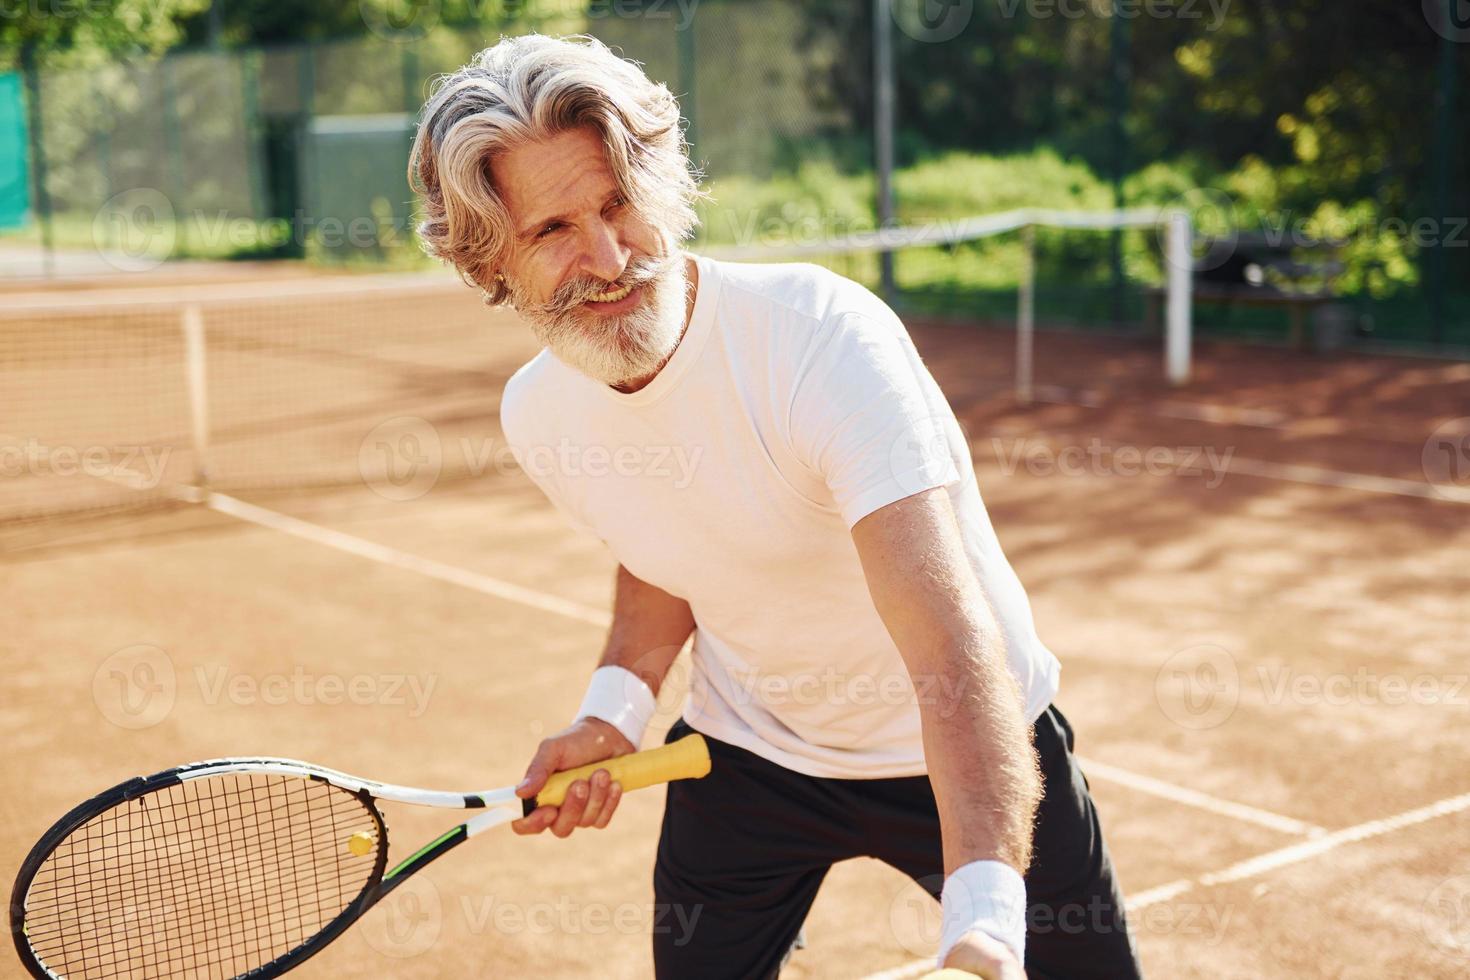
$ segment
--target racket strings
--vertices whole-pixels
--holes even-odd
[[[350,793],[316,780],[256,773],[234,773],[189,780],[126,802],[93,818],[62,841],[40,867],[26,897],[26,935],[34,953],[55,973],[73,978],[234,977],[295,950],[333,920],[362,892],[375,867],[374,855],[352,856],[344,845],[356,833],[377,837],[377,824],[367,807]]]

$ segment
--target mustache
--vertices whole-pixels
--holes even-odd
[[[656,281],[669,271],[680,258],[674,254],[659,256],[641,256],[631,259],[622,276],[613,284],[592,276],[578,276],[560,285],[546,303],[534,305],[532,312],[545,316],[558,316],[569,312],[601,293],[628,287],[636,288]]]

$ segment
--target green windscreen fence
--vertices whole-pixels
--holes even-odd
[[[410,227],[412,194],[406,178],[415,127],[414,116],[404,113],[317,117],[310,121],[304,134],[304,149],[300,162],[304,206],[314,221],[313,237],[325,254],[342,255],[383,254],[399,241],[400,232]]]
[[[0,73],[0,229],[20,227],[25,223],[29,209],[29,198],[27,174],[27,146],[25,120],[23,109],[21,76],[16,73]]]

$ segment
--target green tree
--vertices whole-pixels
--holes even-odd
[[[5,15],[0,17],[0,57],[14,65],[28,52],[68,49],[108,50],[138,49],[160,51],[176,43],[183,36],[178,21],[207,7],[209,0],[88,0],[84,3],[73,0],[38,0],[30,3],[8,5]]]

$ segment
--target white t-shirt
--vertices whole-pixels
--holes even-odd
[[[803,264],[734,264],[698,257],[699,289],[687,332],[663,370],[642,390],[625,394],[583,375],[544,350],[512,376],[500,406],[503,429],[523,468],[572,524],[599,537],[634,576],[690,603],[696,626],[686,718],[694,728],[798,772],[821,777],[876,778],[924,774],[919,703],[945,695],[936,681],[914,684],[869,594],[850,530],[863,516],[904,497],[942,485],[951,497],[968,555],[1007,642],[1008,658],[1033,722],[1057,691],[1060,665],[1036,634],[1027,597],[998,543],[978,491],[969,449],[957,420],[895,314],[867,289],[822,268]]]

